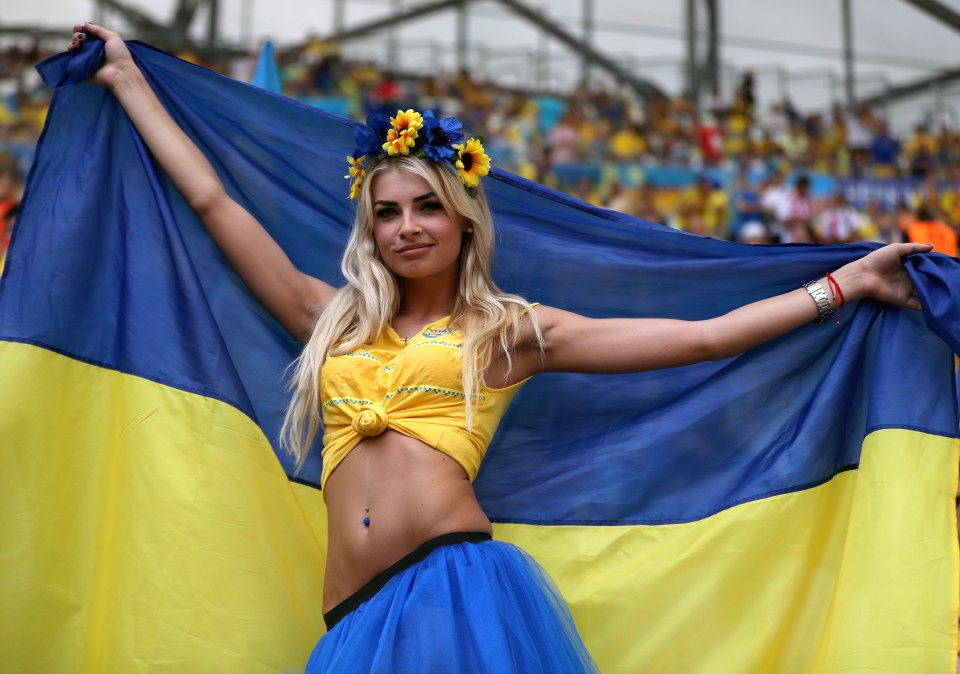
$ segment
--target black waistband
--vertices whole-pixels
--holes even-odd
[[[404,570],[423,560],[434,550],[441,547],[463,543],[477,543],[492,540],[492,536],[488,532],[454,532],[441,535],[429,540],[376,576],[357,591],[324,614],[324,620],[328,631],[332,629],[336,624],[363,603],[371,598],[392,578]]]

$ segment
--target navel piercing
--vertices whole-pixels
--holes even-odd
[[[369,516],[365,516],[362,521],[363,525],[368,528],[369,528],[370,524],[370,520]],[[365,507],[364,510],[365,513],[369,513],[369,507]]]

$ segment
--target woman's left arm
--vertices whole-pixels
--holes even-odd
[[[627,372],[675,367],[708,360],[719,360],[735,355],[818,319],[821,311],[806,289],[799,289],[744,306],[719,317],[698,321],[663,319],[592,319],[550,307],[537,307],[537,314],[544,340],[542,358],[531,358],[527,362],[529,370],[604,373]],[[901,258],[908,254],[929,252],[932,247],[926,244],[890,244],[846,265],[832,274],[847,303],[869,297],[894,305],[920,309],[912,284]],[[827,279],[818,281],[827,292],[827,298],[833,299]]]

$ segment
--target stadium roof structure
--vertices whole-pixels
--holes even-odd
[[[804,87],[818,89],[815,107],[826,108],[834,101],[890,106],[904,100],[937,98],[945,111],[951,85],[960,79],[960,64],[946,54],[958,53],[951,41],[960,29],[959,0],[810,0],[804,3],[773,0],[763,3],[741,3],[719,0],[685,0],[673,3],[603,0],[500,0],[330,0],[317,0],[308,7],[296,2],[295,21],[286,18],[287,29],[338,41],[350,58],[359,53],[391,65],[419,53],[421,69],[486,68],[483,76],[532,89],[567,89],[582,81],[599,79],[623,85],[642,98],[691,93],[694,100],[702,100],[749,69],[761,79],[775,78],[777,96],[805,94]],[[255,12],[254,0],[166,0],[166,4],[141,0],[91,0],[98,20],[112,24],[121,19],[128,35],[168,49],[189,49],[196,52],[251,50],[255,16],[258,34],[269,20],[280,21],[285,0],[270,0],[269,18]],[[0,25],[0,34],[26,34],[46,38],[63,36],[63,30],[27,23]],[[774,62],[733,62],[730,53],[776,54]],[[660,47],[672,40],[669,54],[639,55],[626,52],[656,43]],[[242,36],[225,36],[239,11]],[[898,36],[900,54],[893,53],[887,34]],[[521,48],[503,43],[520,35]],[[864,66],[880,66],[880,72],[865,72]],[[647,23],[648,16],[661,20],[659,25]],[[155,18],[166,10],[168,19]]]

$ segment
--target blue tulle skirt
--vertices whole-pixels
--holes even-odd
[[[571,673],[597,671],[577,632],[567,606],[548,576],[533,559],[511,544],[489,540],[485,534],[451,534],[427,543],[325,616],[332,626],[315,648],[306,667],[307,674],[432,673]]]

